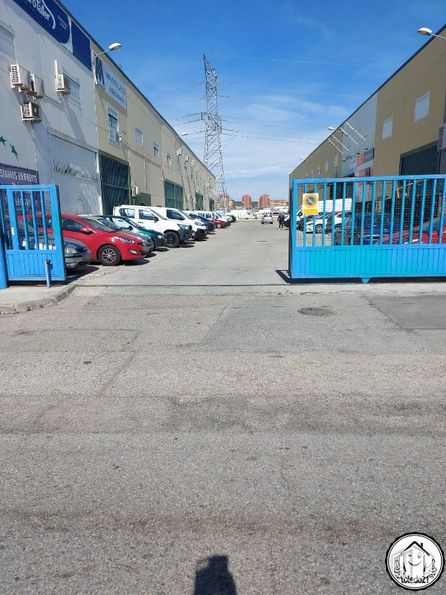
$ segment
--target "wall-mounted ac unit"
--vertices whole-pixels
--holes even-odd
[[[31,89],[26,93],[29,95],[34,97],[38,99],[43,98],[45,94],[44,91],[44,85],[43,80],[36,75],[31,73],[30,77],[31,85]]]
[[[195,161],[193,158],[191,161],[191,166],[194,166],[195,165]]]
[[[439,132],[438,149],[439,151],[444,150],[446,150],[446,123],[445,123],[440,127]]]
[[[38,104],[32,102],[28,102],[21,105],[21,111],[22,121],[29,122],[40,122],[41,120],[40,112],[40,108]]]
[[[189,157],[187,154],[185,157],[185,161],[188,162],[189,161]]]
[[[11,88],[15,88],[21,91],[26,91],[31,89],[30,72],[25,68],[18,64],[11,64],[10,67],[10,78]]]
[[[61,94],[64,95],[70,94],[70,85],[69,78],[64,74],[58,74],[56,77],[56,92]]]
[[[131,193],[132,197],[137,197],[140,193],[140,187],[135,185],[131,187]]]
[[[180,148],[178,148],[176,152],[177,156],[180,156],[182,153],[182,149]]]

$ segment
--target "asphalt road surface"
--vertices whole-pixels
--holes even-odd
[[[287,233],[254,221],[238,223],[197,245],[158,254],[143,264],[96,271],[82,279],[82,285],[56,307],[0,317],[0,589],[1,593],[127,593],[217,595],[272,594],[361,594],[404,593],[388,576],[385,567],[386,549],[402,534],[415,531],[429,534],[446,548],[445,511],[445,457],[446,287],[440,283],[288,286],[278,272],[286,267]],[[445,576],[426,592],[445,593]]]

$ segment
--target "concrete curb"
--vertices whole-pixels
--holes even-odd
[[[50,288],[54,291],[51,296],[44,296],[34,299],[29,299],[22,301],[14,301],[2,303],[0,293],[0,315],[20,313],[46,307],[49,306],[54,305],[65,299],[76,287],[75,281],[73,284],[56,288]]]

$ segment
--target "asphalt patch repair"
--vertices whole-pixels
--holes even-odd
[[[421,295],[410,297],[386,297],[368,298],[369,303],[394,322],[401,328],[405,330],[446,330],[446,296],[440,295]]]

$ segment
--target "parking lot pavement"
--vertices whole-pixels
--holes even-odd
[[[273,227],[241,222],[191,249],[158,255],[152,280],[149,266],[121,268],[80,287],[55,307],[1,317],[0,360],[0,580],[5,593],[207,593],[202,582],[224,582],[227,592],[241,594],[398,593],[400,589],[388,578],[384,562],[387,549],[398,536],[411,531],[426,532],[446,548],[444,488],[446,444],[444,392],[446,332],[444,321],[446,294],[441,284],[298,286],[290,294],[270,270],[285,268],[286,236]],[[217,269],[196,270],[208,254],[217,257]],[[444,593],[444,576],[428,592]],[[239,260],[243,236],[248,243],[243,260]],[[162,295],[160,285],[170,285]]]

